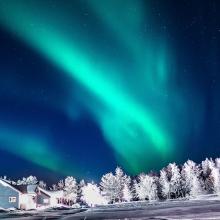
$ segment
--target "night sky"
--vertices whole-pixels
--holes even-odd
[[[206,157],[218,157],[220,152],[220,5],[220,1],[186,0],[178,1],[164,0],[63,0],[0,0],[0,171],[0,175],[6,175],[12,178],[17,178],[31,174],[48,181],[55,181],[67,175],[90,180],[98,180],[102,174],[113,170],[118,165],[131,175],[152,170],[157,171],[170,162],[174,161],[180,164],[189,159],[199,162]]]

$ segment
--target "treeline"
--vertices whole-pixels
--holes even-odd
[[[71,200],[73,203],[86,204],[90,206],[101,205],[119,202],[127,202],[141,200],[146,200],[150,201],[155,200],[161,200],[183,198],[187,197],[192,198],[201,194],[220,193],[220,158],[214,159],[207,159],[198,164],[190,160],[186,162],[181,166],[176,165],[176,163],[171,163],[166,167],[162,169],[159,173],[150,173],[148,174],[142,173],[135,178],[133,178],[125,174],[121,168],[117,167],[114,173],[108,173],[103,175],[99,184],[93,182],[87,183],[83,180],[77,182],[75,178],[70,176],[53,185],[49,189],[54,191],[59,190],[63,190],[65,199]],[[32,176],[19,180],[15,184],[36,184],[45,189],[47,188],[46,184],[42,181],[38,182],[36,177]]]

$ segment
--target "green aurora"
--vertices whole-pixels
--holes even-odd
[[[97,50],[94,50],[94,36],[89,37],[87,31],[77,24],[77,18],[73,19],[75,17],[57,8],[52,9],[43,1],[10,0],[0,2],[0,21],[1,25],[64,72],[73,82],[77,82],[82,89],[77,96],[80,101],[91,113],[102,131],[105,138],[115,152],[115,156],[120,164],[132,173],[137,173],[148,167],[154,160],[158,160],[165,164],[176,155],[175,145],[177,136],[173,135],[174,126],[170,121],[171,111],[175,109],[180,112],[185,110],[184,99],[178,91],[174,91],[172,80],[175,66],[175,62],[168,40],[161,34],[159,38],[155,37],[158,33],[152,29],[152,33],[146,33],[145,39],[139,37],[140,28],[145,16],[142,10],[141,1],[128,1],[124,5],[122,0],[106,1],[91,0],[86,3],[104,26],[104,30],[111,33],[114,40],[120,48],[124,48],[126,55],[120,59],[123,66],[130,62],[131,68],[123,67],[116,58],[110,60],[107,54],[102,53],[101,45],[97,45]],[[40,163],[49,169],[56,170],[56,161],[63,158],[56,158],[48,163],[43,160],[39,161],[32,157],[32,163]],[[24,157],[28,157],[30,149],[35,148],[31,142],[29,149],[26,140],[24,146]],[[44,145],[38,145],[36,152],[48,154],[48,148]],[[63,107],[63,111],[71,115],[71,101]],[[155,25],[150,15],[146,18],[152,26]],[[11,146],[10,150],[19,155],[17,148]],[[135,8],[135,13],[130,14],[130,8]]]
[[[47,140],[45,140],[30,133],[15,129],[13,128],[9,129],[1,128],[0,131],[0,137],[1,147],[4,150],[23,158],[28,161],[32,162],[42,167],[49,169],[49,170],[57,172],[68,175],[71,172],[77,172],[70,165],[69,161],[65,161],[59,157]]]

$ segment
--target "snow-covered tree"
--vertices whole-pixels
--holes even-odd
[[[117,192],[118,196],[117,199],[119,202],[123,200],[123,189],[126,184],[129,189],[130,181],[130,177],[129,177],[125,174],[124,174],[123,170],[119,167],[117,167],[115,171],[115,175],[117,184]]]
[[[86,184],[84,180],[81,180],[78,185],[77,196],[77,202],[80,203],[81,203],[82,199],[82,189]]]
[[[29,186],[29,184],[34,184],[32,185],[37,184],[38,181],[36,177],[34,176],[30,176],[26,178],[26,182]]]
[[[155,177],[144,174],[140,174],[138,177],[138,182],[135,182],[134,185],[136,196],[141,200],[146,200],[146,199],[150,201],[152,200],[156,200],[158,198],[157,195],[157,187],[155,179]]]
[[[218,169],[220,169],[220,158],[216,158],[215,160],[215,164]]]
[[[37,184],[38,181],[36,177],[31,175],[32,176],[26,177],[28,178],[23,177],[22,179],[17,181],[17,185],[33,185]]]
[[[193,161],[189,160],[180,168],[175,163],[171,163],[160,171],[160,177],[152,173],[147,175],[145,174],[140,174],[137,179],[131,185],[131,178],[125,174],[121,168],[117,167],[114,174],[112,173],[107,173],[101,178],[100,187],[93,183],[85,184],[83,179],[78,185],[75,178],[68,176],[64,181],[60,180],[57,184],[53,184],[51,190],[64,190],[64,197],[63,201],[67,204],[71,205],[75,202],[80,202],[82,200],[89,205],[92,206],[99,204],[111,203],[125,201],[131,201],[134,197],[140,200],[154,200],[158,198],[171,199],[185,196],[194,197],[205,192],[208,193],[215,193],[220,195],[220,158],[216,158],[214,161],[206,158],[201,164],[197,165]],[[36,177],[32,175],[26,178],[24,177],[16,182],[9,180],[5,177],[0,179],[2,179],[13,185],[28,185],[37,184],[42,188],[46,189],[46,183],[42,181],[38,181]]]
[[[96,205],[103,205],[107,204],[107,202],[101,194],[99,187],[96,184],[92,183],[88,183],[81,188],[82,192],[81,200],[91,207],[94,207]]]
[[[56,184],[52,184],[52,187],[49,189],[52,191],[57,191],[58,189]]]
[[[220,194],[220,175],[219,170],[218,168],[214,166],[213,168],[212,166],[210,177],[212,184],[212,189],[213,193],[215,193]]]
[[[22,184],[26,183],[26,178],[24,176],[22,179],[18,179],[16,183],[18,185],[24,185]]]
[[[189,160],[183,165],[181,174],[182,178],[182,190],[184,195],[186,196],[195,197],[200,194],[202,193],[201,183],[200,182],[199,178],[200,172],[198,167],[193,161]]]
[[[170,197],[173,198],[177,198],[181,196],[181,178],[180,171],[178,167],[175,163],[170,163],[167,167],[167,175],[170,186]]]
[[[85,186],[86,184],[84,180],[81,180],[79,184],[79,185],[81,188]]]
[[[126,183],[124,183],[124,184],[122,192],[122,200],[126,202],[127,202],[131,201],[133,197],[132,194],[130,186],[130,181]]]
[[[58,180],[60,181],[56,184],[53,184],[51,188],[49,189],[53,191],[64,190],[65,185],[64,180]]]
[[[216,158],[215,161],[215,165],[212,169],[211,174],[213,181],[213,189],[214,193],[220,194],[220,158]]]
[[[203,162],[202,160],[201,166],[202,168],[202,172],[201,176],[203,181],[203,186],[204,190],[208,193],[212,193],[214,190],[213,181],[213,177],[211,175],[212,171],[215,166],[215,164],[212,159],[210,159],[206,158]]]
[[[64,182],[64,192],[65,198],[74,202],[76,202],[77,196],[77,192],[78,188],[77,184],[76,179],[71,176],[70,176],[66,177],[66,178]]]
[[[115,202],[119,196],[118,187],[118,183],[115,176],[111,173],[107,173],[101,178],[100,187],[102,191],[102,194],[104,197],[108,202],[108,203]]]
[[[119,202],[123,200],[123,191],[124,185],[129,185],[130,183],[130,177],[129,177],[125,174],[124,173],[121,168],[117,167],[115,171],[115,175],[111,174],[113,173],[108,173],[102,177],[100,185],[101,187],[102,192],[106,199],[110,202],[114,202],[119,201]]]
[[[47,186],[45,182],[41,180],[41,182],[40,180],[38,185],[40,185],[38,186],[44,189],[46,189]]]
[[[59,190],[63,190],[64,188],[64,182],[65,181],[61,180],[57,183],[57,189]]]
[[[160,172],[160,176],[159,180],[160,190],[161,196],[166,199],[170,199],[170,184],[167,177],[167,173],[165,169],[162,169]]]
[[[203,175],[207,175],[206,176],[210,174],[212,166],[213,168],[215,164],[212,159],[213,158],[208,159],[207,157],[204,161],[201,162],[203,163],[201,163]]]

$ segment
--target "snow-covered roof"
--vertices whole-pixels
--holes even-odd
[[[22,184],[20,185],[16,185],[12,184],[12,182],[8,180],[2,179],[0,179],[0,183],[5,186],[8,187],[9,187],[18,192],[24,194],[36,194],[36,191],[37,185],[26,185]]]
[[[15,185],[14,187],[20,191],[20,192],[30,194],[36,194],[36,191],[37,185],[27,185],[21,184],[23,185]]]
[[[36,190],[37,190],[45,194],[50,197],[54,197],[59,198],[63,197],[63,190],[51,191],[46,190],[36,185],[25,185],[23,184],[19,185],[15,185],[11,184],[11,181],[3,179],[0,178],[0,184],[1,184],[6,187],[9,187],[18,192],[24,194],[36,194]]]
[[[23,193],[15,187],[15,186],[10,183],[10,181],[4,179],[0,179],[0,184],[1,184],[6,187],[8,187],[20,193]]]
[[[40,187],[38,187],[38,190],[42,192],[50,197],[57,197],[58,198],[63,197],[63,190],[53,191],[49,191],[44,189]]]
[[[51,197],[50,192],[38,186],[38,191],[39,191],[45,194],[50,197]]]

